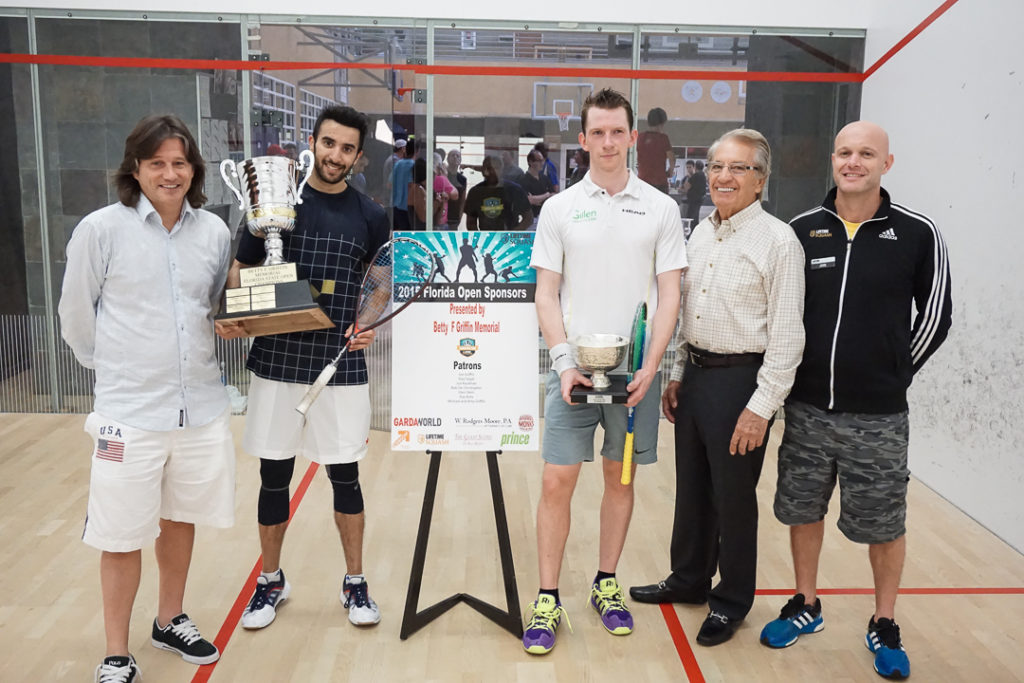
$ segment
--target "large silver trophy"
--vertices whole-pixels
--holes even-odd
[[[242,269],[240,287],[227,290],[225,312],[216,319],[240,324],[250,336],[333,327],[333,323],[313,299],[316,293],[307,281],[298,281],[295,263],[287,263],[283,256],[283,234],[294,231],[297,205],[302,203],[301,193],[313,169],[314,157],[310,150],[300,153],[299,162],[284,156],[262,156],[237,162],[227,159],[220,164],[221,177],[238,199],[250,234],[265,239],[266,258],[260,266]],[[305,171],[302,180],[297,184],[299,171]]]
[[[575,352],[578,366],[582,369],[591,372],[592,387],[575,386],[571,394],[572,402],[591,403],[624,403],[628,398],[628,393],[625,389],[626,382],[624,377],[610,377],[606,374],[620,366],[625,359],[630,341],[624,337],[608,334],[583,334],[570,341]]]

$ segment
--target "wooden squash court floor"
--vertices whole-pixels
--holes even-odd
[[[185,608],[208,638],[218,637],[224,656],[215,666],[196,667],[149,645],[149,627],[155,613],[156,571],[151,547],[143,552],[143,578],[133,615],[131,646],[147,683],[316,681],[393,682],[759,681],[878,681],[862,638],[874,604],[866,550],[847,541],[835,527],[836,502],[830,512],[820,567],[825,629],[785,650],[773,651],[757,643],[761,626],[774,617],[793,589],[787,530],[771,515],[779,425],[775,428],[760,485],[759,596],[750,615],[730,642],[708,650],[692,641],[707,610],[703,607],[631,605],[638,626],[628,638],[608,635],[587,603],[589,584],[596,569],[600,470],[586,465],[577,488],[560,589],[574,632],[563,623],[554,652],[541,658],[525,654],[515,638],[463,604],[402,642],[399,636],[428,464],[425,454],[390,452],[388,434],[372,432],[370,454],[360,467],[367,507],[367,535],[364,564],[371,591],[384,616],[379,626],[362,630],[350,625],[337,598],[345,566],[331,515],[331,491],[322,471],[316,473],[298,505],[284,547],[283,565],[294,591],[271,627],[252,633],[235,626],[238,610],[233,608],[257,561],[256,510],[258,463],[240,450],[242,417],[234,420],[238,456],[236,526],[229,530],[198,529]],[[87,496],[90,440],[81,430],[85,415],[0,414],[0,542],[5,589],[0,597],[0,681],[90,681],[104,651],[97,552],[80,541]],[[897,615],[916,681],[1024,681],[1024,557],[916,480],[911,483],[907,561]],[[464,591],[503,608],[504,594],[484,454],[454,453],[443,456],[419,608]],[[639,470],[633,522],[617,575],[624,586],[658,581],[667,573],[673,490],[672,427],[662,420],[658,464]],[[534,521],[542,466],[537,453],[512,453],[499,457],[521,608],[537,590]],[[293,496],[307,472],[308,462],[299,460],[293,482]]]

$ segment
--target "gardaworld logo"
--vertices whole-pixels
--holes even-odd
[[[395,417],[392,424],[396,427],[425,426],[436,427],[441,426],[442,422],[441,417]]]
[[[464,338],[459,340],[458,350],[462,356],[471,357],[478,349],[475,339],[471,338]]]

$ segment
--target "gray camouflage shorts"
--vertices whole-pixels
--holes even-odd
[[[906,494],[909,475],[907,452],[909,437],[908,412],[884,415],[828,412],[807,404],[795,402],[785,405],[785,429],[778,456],[778,482],[774,505],[775,516],[786,525],[812,524],[824,519],[835,483],[839,480],[841,509],[838,527],[851,541],[868,544],[879,544],[892,541],[905,534]]]

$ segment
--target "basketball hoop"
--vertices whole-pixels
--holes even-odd
[[[570,112],[558,112],[557,117],[559,130],[562,132],[568,131],[569,127],[569,122]]]

